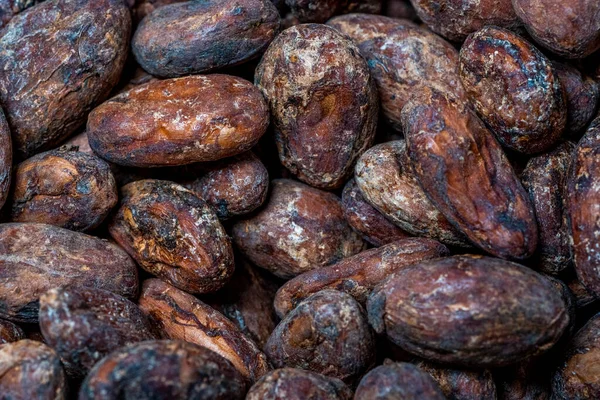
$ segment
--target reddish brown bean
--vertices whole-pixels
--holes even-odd
[[[59,357],[50,347],[38,342],[27,340],[21,340],[17,342],[0,345],[0,379],[1,397],[8,400],[64,400],[66,396],[66,381]]]
[[[569,316],[562,296],[551,281],[528,268],[503,260],[478,256],[456,256],[428,261],[401,270],[373,291],[368,301],[369,321],[378,333],[385,333],[390,340],[409,352],[435,362],[448,363],[470,367],[496,367],[514,363],[549,349],[558,341],[569,324]]]
[[[0,33],[0,99],[12,131],[15,151],[26,157],[55,146],[84,124],[87,114],[95,105],[107,97],[110,91],[117,83],[126,59],[131,25],[130,15],[122,0],[56,0],[45,1],[14,17]]]
[[[142,310],[159,328],[166,338],[184,341],[197,344],[213,351],[231,362],[236,369],[248,380],[253,382],[266,373],[270,368],[266,357],[255,344],[240,331],[235,324],[217,311],[194,297],[168,284],[157,279],[151,279],[144,282],[139,301],[139,305]]]
[[[84,381],[79,392],[78,400],[98,400],[131,399],[141,400],[172,399],[240,400],[244,398],[245,384],[242,377],[232,364],[222,357],[206,348],[189,343],[177,341],[147,341],[119,349],[109,355],[96,365]]]
[[[17,325],[7,320],[0,319],[0,344],[15,342],[24,339],[25,335],[24,331]]]
[[[36,323],[38,319],[39,297],[51,288],[75,285],[107,290],[128,298],[135,298],[138,292],[138,277],[135,263],[120,247],[101,239],[49,225],[29,223],[0,224],[0,317],[19,322]]]
[[[4,113],[0,107],[0,207],[1,209],[8,198],[11,184],[12,166],[12,144],[11,133]]]
[[[290,28],[281,33],[270,45],[255,73],[255,82],[268,100],[275,129],[275,139],[282,164],[301,180],[313,186],[325,189],[340,188],[348,178],[357,159],[373,143],[378,115],[378,102],[376,88],[366,62],[361,56],[357,47],[345,36],[325,25],[308,24]]]
[[[259,90],[249,82],[233,76],[215,74],[204,76],[193,76],[149,82],[114,97],[93,110],[89,115],[87,127],[89,143],[95,153],[108,161],[127,166],[148,167],[182,165],[204,161],[213,161],[242,153],[254,146],[266,130],[269,122],[267,106]]]
[[[496,386],[492,375],[489,370],[460,370],[442,366],[426,362],[419,362],[418,365],[420,369],[430,374],[437,383],[441,390],[448,400],[497,400]]]
[[[316,400],[352,400],[352,390],[337,378],[329,377],[309,371],[293,368],[281,368],[273,371],[264,376],[256,383],[252,386],[247,395],[246,400],[303,400],[307,399]]]
[[[408,152],[418,181],[430,200],[444,216],[467,236],[469,240],[484,250],[501,258],[524,259],[532,255],[536,249],[538,232],[534,211],[528,195],[514,172],[501,147],[482,122],[468,106],[439,92],[433,90],[424,92],[403,109],[403,123]]]
[[[229,280],[234,271],[233,250],[228,236],[213,210],[201,199],[184,187],[168,181],[152,180],[140,180],[122,187],[121,205],[109,224],[109,233],[137,262],[145,270],[166,280],[176,286],[191,293],[206,293],[218,290]]]
[[[275,368],[290,367],[305,369],[338,378],[347,383],[354,383],[375,361],[375,341],[362,307],[348,294],[333,290],[323,290],[307,298],[286,316],[274,330],[265,347],[265,351]]]
[[[375,249],[368,250],[344,259],[333,265],[312,270],[304,273],[287,282],[278,290],[274,303],[277,314],[282,318],[302,301],[308,297],[322,290],[333,289],[351,294],[359,303],[364,305],[370,292],[380,283],[395,272],[408,266],[429,259],[437,258],[449,255],[448,249],[440,243],[431,239],[417,238],[406,238]]]
[[[364,249],[365,245],[361,239],[350,227],[344,219],[340,199],[334,195],[291,180],[280,179],[272,181],[271,195],[265,207],[249,219],[235,223],[232,232],[234,240],[239,249],[257,266],[268,270],[281,278],[288,279],[312,269],[332,264],[344,258],[355,254]]]
[[[505,29],[494,27],[486,27],[469,36],[460,50],[460,76],[464,87],[474,107],[481,118],[494,132],[501,143],[510,149],[529,154],[540,152],[548,149],[559,139],[566,126],[567,112],[564,94],[559,80],[553,71],[551,63],[539,50],[518,35]]]

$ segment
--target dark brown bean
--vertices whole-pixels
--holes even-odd
[[[407,351],[432,361],[474,367],[493,367],[511,364],[551,348],[559,339],[569,324],[569,317],[564,300],[551,281],[527,268],[504,260],[478,256],[457,256],[423,262],[399,271],[373,291],[368,302],[369,320],[377,332],[386,334],[389,339]]]
[[[134,25],[137,25],[143,18],[151,13],[156,9],[170,4],[179,3],[189,0],[133,0],[133,3],[131,7],[132,16]]]
[[[13,158],[12,153],[12,144],[11,133],[4,113],[0,107],[0,208],[2,208],[8,197],[11,184],[12,168],[12,162]]]
[[[0,345],[0,397],[9,400],[64,400],[66,396],[66,381],[59,357],[50,347],[38,342],[27,340],[21,340],[17,342]]]
[[[540,358],[534,357],[514,366],[501,369],[496,371],[496,378],[499,400],[551,400],[551,376],[548,372],[548,363],[542,364]]]
[[[301,180],[313,186],[326,189],[340,188],[351,174],[355,161],[372,143],[374,139],[378,113],[377,91],[366,62],[360,55],[357,47],[346,37],[330,27],[316,24],[307,24],[290,28],[281,33],[270,45],[255,73],[255,82],[268,100],[275,129],[275,138],[282,164]]]
[[[286,5],[289,7],[293,16],[298,19],[300,23],[314,22],[317,23],[323,23],[337,13],[338,13],[345,1],[343,0],[285,0]]]
[[[122,0],[54,0],[41,3],[14,17],[0,33],[0,101],[4,107],[13,136],[15,152],[26,157],[56,145],[73,133],[83,124],[90,109],[108,96],[110,91],[117,83],[126,59],[131,25],[130,15]]]
[[[107,160],[120,165],[140,167],[172,166],[204,161],[213,161],[245,152],[255,145],[268,127],[268,108],[259,90],[249,82],[233,76],[216,74],[204,76],[193,76],[149,82],[114,97],[93,110],[89,115],[87,127],[89,143],[95,153]]]
[[[370,205],[364,198],[357,185],[355,180],[351,179],[346,185],[342,194],[342,204],[344,216],[348,223],[355,231],[361,235],[364,240],[377,247],[390,243],[403,238],[410,237],[409,233],[405,232],[390,221],[382,214]]]
[[[68,375],[83,378],[96,363],[114,349],[134,343],[157,338],[148,321],[136,304],[118,295],[104,290],[79,287],[69,287],[60,289],[52,289],[41,296],[39,318],[40,328],[46,343],[58,353]]]
[[[528,192],[535,211],[538,224],[538,247],[540,255],[538,269],[548,274],[557,274],[571,264],[571,246],[569,242],[568,223],[566,213],[566,182],[573,151],[575,146],[570,142],[565,142],[552,151],[532,158],[528,162],[526,167],[521,176],[522,184]]]
[[[440,243],[431,239],[419,238],[405,238],[378,248],[365,251],[353,256],[345,258],[338,263],[306,272],[285,283],[278,291],[274,303],[275,309],[279,316],[283,317],[306,298],[322,290],[333,289],[345,292],[351,295],[360,303],[364,305],[372,289],[395,272],[408,266],[428,259],[437,258],[449,255],[448,249]]]
[[[216,291],[229,280],[234,271],[233,250],[228,236],[213,210],[201,199],[184,187],[168,181],[152,180],[141,180],[129,184],[123,187],[120,207],[109,224],[109,233],[137,262],[145,270],[166,280],[176,286],[191,293],[204,293]]]
[[[411,400],[419,400],[423,399],[434,400],[444,400],[445,398],[437,383],[433,380],[431,376],[414,365],[407,363],[397,363],[389,362],[372,370],[362,378],[356,390],[354,400],[392,400],[396,399]]]
[[[274,330],[265,347],[265,351],[275,368],[290,367],[305,369],[340,379],[347,383],[353,383],[375,363],[375,341],[362,307],[348,294],[333,290],[323,290],[307,298],[286,316]]]
[[[361,239],[350,227],[344,219],[340,199],[334,195],[291,180],[282,179],[272,181],[272,190],[266,206],[251,218],[234,224],[232,232],[234,240],[239,249],[257,266],[268,270],[281,278],[288,279],[312,269],[332,264],[344,258],[355,254],[363,250],[365,245]]]
[[[417,18],[416,12],[409,0],[386,0],[384,6],[383,15],[393,18],[400,19],[404,19],[413,20]]]
[[[96,228],[106,217],[113,207],[117,204],[118,198],[116,183],[108,164],[95,156],[79,151],[71,147],[62,148],[38,154],[19,164],[15,169],[14,186],[11,199],[11,220],[18,222],[33,222],[44,223],[78,231],[84,231]]]
[[[446,93],[454,95],[458,98],[467,101],[458,73],[459,58],[457,50],[449,43],[426,29],[405,20],[398,20],[386,17],[362,14],[353,14],[333,18],[328,24],[351,37],[358,46],[362,55],[366,58],[371,72],[379,90],[383,114],[397,131],[401,131],[401,110],[414,94],[426,87],[434,87]]]
[[[571,292],[574,298],[576,309],[580,309],[594,303],[598,300],[579,280],[576,276],[572,276],[571,278],[565,281]]]
[[[245,384],[242,377],[232,364],[217,354],[203,347],[181,341],[148,341],[122,348],[112,353],[97,364],[84,381],[79,392],[78,400],[100,400],[133,399],[139,400],[180,399],[240,400],[244,398]]]
[[[596,117],[576,147],[567,183],[567,200],[573,247],[573,256],[575,268],[579,279],[587,289],[596,295],[600,295],[600,274],[597,267],[600,262],[600,245],[598,238],[600,231],[598,224],[600,213],[598,206],[600,202],[600,117]]]
[[[266,373],[270,368],[266,357],[255,344],[242,333],[235,324],[217,311],[194,297],[157,279],[151,279],[144,282],[139,302],[140,308],[159,328],[166,338],[180,340],[200,345],[213,351],[231,362],[236,369],[248,380],[253,382]]]
[[[600,358],[600,315],[597,314],[588,321],[577,333],[571,341],[564,357],[564,361],[557,371],[553,378],[552,389],[553,398],[562,400],[573,399],[596,399],[600,397],[600,375],[598,372],[598,361]]]
[[[207,0],[200,2],[189,1],[167,5],[158,9],[142,20],[132,40],[132,49],[138,63],[151,74],[160,77],[172,77],[209,72],[220,68],[237,65],[256,57],[262,53],[279,31],[280,17],[278,11],[270,0]]]
[[[75,285],[107,290],[128,298],[136,298],[138,291],[138,277],[135,263],[120,247],[101,239],[49,225],[30,223],[9,223],[0,225],[0,317],[19,322],[36,323],[38,319],[39,297],[51,288]]]
[[[468,241],[436,208],[427,197],[418,182],[406,150],[405,140],[397,140],[374,146],[360,157],[355,168],[355,177],[357,185],[364,197],[371,205],[403,230],[413,235],[431,238],[450,245],[467,246]]]
[[[449,368],[426,362],[419,362],[418,365],[420,369],[430,374],[437,383],[448,400],[497,400],[496,386],[492,375],[489,370],[461,370]]]
[[[6,320],[0,319],[0,344],[15,342],[24,339],[25,335],[24,331],[17,325],[11,322]]]
[[[600,4],[595,0],[512,0],[516,14],[522,20],[530,35],[541,45],[564,57],[571,58],[582,58],[592,53],[600,47]]]
[[[264,376],[256,383],[251,388],[247,395],[246,400],[303,400],[307,399],[316,400],[352,400],[352,390],[339,379],[296,368],[281,368],[273,371]]]
[[[501,147],[482,122],[468,106],[439,92],[432,90],[423,92],[403,109],[403,123],[408,152],[417,178],[422,188],[440,212],[475,244],[487,252],[502,258],[525,259],[532,255],[536,249],[538,232],[534,211],[528,195],[513,170]]]
[[[551,63],[539,50],[518,35],[505,29],[494,27],[486,27],[469,36],[460,50],[460,76],[464,87],[474,107],[481,118],[494,132],[501,143],[510,149],[529,154],[540,152],[548,149],[559,139],[566,126],[567,112],[564,94],[559,80],[553,71]]]
[[[202,176],[186,186],[213,207],[220,219],[224,220],[250,213],[262,205],[266,199],[269,185],[269,173],[258,157],[251,152],[247,152],[238,156],[226,159],[208,167],[208,171]]]

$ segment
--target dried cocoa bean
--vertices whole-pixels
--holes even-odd
[[[4,113],[0,107],[0,208],[2,208],[8,198],[11,184],[12,166],[12,162],[13,158],[12,153],[12,144],[11,133]]]
[[[463,370],[453,369],[426,362],[419,362],[418,365],[420,369],[430,374],[437,383],[448,400],[497,400],[496,386],[492,375],[489,370]]]
[[[0,0],[0,28],[3,28],[15,15],[40,2],[45,0]]]
[[[0,319],[0,344],[15,342],[24,339],[25,335],[24,331],[17,325],[7,320]]]

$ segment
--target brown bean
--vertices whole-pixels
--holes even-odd
[[[481,256],[456,256],[423,262],[399,271],[372,292],[367,305],[370,322],[377,332],[386,334],[391,341],[412,353],[435,362],[448,363],[470,367],[497,367],[517,362],[529,356],[549,349],[558,341],[569,324],[569,317],[564,300],[551,281],[527,268],[507,261]]]
[[[17,325],[7,320],[0,319],[0,345],[6,343],[15,342],[24,339],[25,335],[24,331]]]
[[[12,166],[12,162],[13,158],[12,153],[12,144],[11,133],[4,113],[0,107],[0,208],[2,208],[8,198],[11,184]]]
[[[59,357],[50,347],[38,342],[27,340],[21,340],[17,342],[0,345],[0,379],[1,397],[8,400],[64,400],[66,396],[66,381]]]
[[[420,92],[423,88],[431,86],[466,101],[465,94],[458,73],[459,60],[457,51],[452,45],[428,30],[420,27],[409,21],[392,19],[387,17],[361,14],[338,16],[327,24],[350,36],[358,46],[367,63],[379,90],[383,114],[395,129],[400,131],[401,110],[414,94]]]
[[[160,328],[166,338],[186,341],[208,348],[231,362],[240,373],[248,380],[253,382],[262,376],[270,369],[266,357],[255,344],[240,331],[237,326],[217,311],[194,297],[168,284],[157,279],[151,279],[144,282],[139,302],[140,309]]]
[[[397,140],[374,146],[362,155],[358,161],[355,170],[356,183],[364,197],[371,205],[403,230],[415,236],[422,236],[438,240],[443,243],[451,245],[468,246],[468,241],[433,205],[419,185],[406,150],[405,140]]]
[[[526,167],[521,176],[521,180],[530,197],[531,202],[534,207],[538,224],[538,245],[540,256],[538,269],[548,274],[557,274],[571,264],[571,247],[569,241],[568,223],[566,213],[566,183],[569,166],[571,162],[572,154],[575,146],[570,142],[565,142],[552,151],[532,158],[528,162]]]
[[[266,205],[255,216],[237,223],[233,226],[232,232],[235,243],[242,252],[257,266],[268,270],[281,278],[288,279],[312,269],[332,264],[344,258],[355,254],[364,249],[365,245],[359,236],[350,227],[344,219],[340,199],[334,195],[291,180],[280,179],[272,181],[272,191]]]
[[[189,343],[177,341],[147,341],[119,349],[107,356],[94,367],[81,386],[78,400],[100,400],[129,399],[144,400],[167,399],[200,399],[223,400],[240,400],[244,398],[245,384],[242,377],[232,364],[222,357],[206,348]]]
[[[152,13],[156,9],[162,7],[166,5],[184,2],[189,0],[133,0],[134,4],[132,4],[131,9],[134,25],[136,25],[146,16]]]
[[[598,16],[600,12],[600,4],[595,0],[512,0],[514,8],[517,15],[523,22],[528,32],[538,43],[563,57],[570,58],[583,58],[600,48],[600,20]]]
[[[292,15],[299,20],[300,23],[306,23],[310,22],[319,23],[323,23],[334,15],[339,12],[345,0],[285,0],[286,5],[290,8]]]
[[[351,179],[346,185],[342,194],[342,204],[344,216],[348,223],[355,231],[361,235],[364,240],[377,247],[390,243],[403,238],[410,237],[409,233],[405,232],[390,221],[382,214],[370,205],[364,198],[354,179]]]
[[[564,361],[556,372],[553,378],[552,389],[553,398],[558,399],[595,399],[600,397],[600,374],[598,374],[598,360],[600,357],[600,315],[597,314],[588,321],[577,333],[571,341],[564,357]]]
[[[138,292],[138,277],[135,263],[120,247],[101,239],[49,225],[30,223],[8,223],[0,225],[0,318],[4,318],[17,322],[36,323],[38,319],[39,297],[51,288],[75,285],[107,290],[128,298],[135,298]]]
[[[462,370],[449,368],[426,362],[420,362],[416,365],[422,370],[430,374],[437,383],[448,400],[497,400],[496,386],[492,375],[489,370]]]
[[[267,106],[259,90],[249,82],[233,76],[215,74],[204,76],[191,76],[146,83],[114,97],[93,110],[89,115],[87,127],[89,143],[95,153],[108,161],[127,166],[146,167],[181,165],[204,161],[213,161],[239,154],[250,149],[266,131],[269,122]]]
[[[2,0],[0,3],[0,28],[2,28],[17,14],[24,11],[28,8],[45,0]]]
[[[600,117],[596,117],[576,147],[567,181],[567,202],[570,219],[570,227],[573,246],[573,256],[575,268],[579,279],[589,291],[596,295],[600,295],[600,274],[597,267],[600,260],[600,244],[598,243],[600,210],[598,206],[600,201]]]
[[[551,392],[550,383],[551,377],[547,370],[547,361],[543,365],[538,357],[534,357],[514,366],[501,369],[496,371],[496,378],[499,400],[551,400]]]
[[[57,149],[35,155],[16,166],[15,171],[14,186],[11,199],[11,220],[17,222],[33,222],[44,223],[78,231],[84,231],[96,228],[105,218],[118,201],[116,182],[107,163],[92,155],[78,151],[70,146]]]
[[[213,207],[219,219],[224,220],[250,213],[262,205],[266,199],[269,185],[269,175],[266,168],[257,156],[251,152],[247,152],[240,155],[216,163],[208,167],[208,171],[190,184],[186,186]]]
[[[275,139],[282,164],[301,180],[313,186],[326,189],[340,188],[350,175],[357,158],[371,145],[374,139],[378,113],[378,102],[376,88],[365,60],[360,56],[358,48],[346,37],[330,27],[316,24],[307,24],[290,28],[281,33],[268,48],[255,72],[255,82],[268,100],[275,129]]]
[[[382,12],[383,4],[383,0],[345,0],[345,3],[342,8],[340,14],[354,13],[360,13],[379,14]]]
[[[406,0],[386,0],[384,6],[383,15],[393,18],[414,20],[417,17],[416,12],[410,1]]]
[[[363,308],[348,294],[333,290],[323,290],[307,298],[286,316],[274,330],[265,347],[265,351],[275,368],[289,367],[305,369],[322,374],[338,378],[347,383],[354,383],[375,361],[375,340],[366,318]]]
[[[396,399],[411,400],[429,399],[430,400],[444,400],[445,398],[437,383],[433,380],[431,376],[414,365],[407,363],[396,363],[390,362],[377,367],[364,376],[357,388],[355,393],[354,400],[392,400]]]
[[[333,289],[350,294],[360,303],[364,305],[370,292],[380,283],[395,272],[406,267],[424,260],[450,255],[448,249],[440,243],[431,239],[419,238],[405,238],[375,249],[368,250],[344,259],[333,265],[312,270],[304,273],[285,283],[278,291],[274,302],[275,310],[279,316],[283,317],[306,298],[322,290]]]
[[[439,92],[432,90],[423,92],[403,109],[403,123],[408,152],[418,181],[429,198],[441,213],[476,245],[486,251],[501,258],[524,259],[532,255],[536,249],[538,232],[534,211],[528,195],[514,172],[501,147],[482,122],[468,106]]]
[[[126,250],[143,269],[191,293],[204,293],[216,291],[229,280],[234,270],[233,251],[229,238],[213,210],[201,199],[184,187],[168,181],[154,180],[141,180],[129,184],[123,187],[120,207],[110,222],[109,231],[114,240]]]
[[[565,281],[571,292],[574,298],[576,309],[580,309],[597,302],[597,297],[588,290],[579,280],[576,276],[572,276],[567,280]]]
[[[134,343],[157,338],[148,321],[136,304],[118,295],[104,290],[79,287],[69,287],[60,289],[52,289],[41,296],[40,301],[39,323],[44,339],[58,354],[69,376],[83,378],[96,363],[114,349]]]
[[[131,25],[130,15],[122,0],[54,0],[41,3],[15,16],[0,34],[0,101],[4,107],[13,136],[15,152],[26,157],[56,145],[78,129],[83,124],[90,109],[107,97],[110,91],[117,83],[126,59]]]
[[[460,76],[464,87],[474,107],[481,118],[492,130],[503,145],[511,149],[528,154],[540,152],[548,149],[559,139],[566,126],[567,112],[564,94],[559,80],[553,71],[551,63],[539,50],[518,35],[505,29],[494,27],[486,27],[469,36],[460,50]]]

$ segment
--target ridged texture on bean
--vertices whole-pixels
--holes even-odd
[[[24,338],[25,334],[21,327],[7,320],[0,319],[0,344],[15,342]]]

